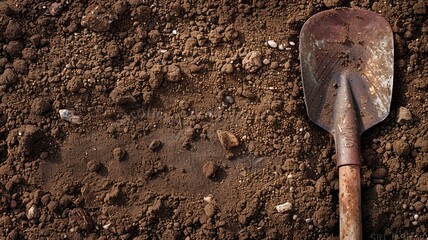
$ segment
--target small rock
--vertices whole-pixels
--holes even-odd
[[[39,208],[37,206],[33,205],[27,210],[26,215],[29,220],[36,219],[37,219],[41,216],[41,212]]]
[[[266,59],[263,60],[263,64],[266,65],[270,64],[270,60],[266,58]]]
[[[97,172],[101,167],[101,163],[99,161],[95,160],[90,160],[87,164],[87,169],[91,172]]]
[[[153,151],[156,151],[160,149],[162,145],[162,142],[160,140],[156,139],[152,141],[149,146],[149,149]]]
[[[60,109],[59,112],[60,118],[73,124],[81,124],[82,122],[82,118],[79,116],[74,114],[74,111],[73,111],[66,109]]]
[[[223,65],[221,69],[221,72],[224,73],[229,74],[233,73],[234,69],[233,65],[229,63],[227,63]]]
[[[412,115],[412,114],[409,109],[408,109],[404,107],[400,107],[398,111],[397,118],[397,123],[399,123],[401,125],[407,124],[411,124],[413,122]]]
[[[55,212],[58,208],[59,204],[57,201],[50,201],[47,206],[49,211],[51,212]]]
[[[204,209],[205,214],[209,217],[213,217],[215,215],[216,211],[216,209],[214,205],[209,203],[209,204],[206,205]]]
[[[144,43],[142,42],[139,42],[135,43],[131,50],[132,52],[132,53],[136,54],[142,52],[144,48]]]
[[[204,201],[208,203],[213,203],[213,198],[212,194],[210,194],[202,199],[204,200]]]
[[[89,6],[86,8],[85,13],[81,20],[81,25],[90,29],[93,31],[98,32],[104,32],[109,30],[110,29],[110,25],[112,21],[112,17],[105,8],[104,9],[101,5],[97,5],[93,4]]]
[[[380,184],[376,184],[374,188],[375,191],[378,197],[380,197],[383,193],[385,190],[384,186]]]
[[[153,44],[156,44],[161,41],[162,36],[159,30],[154,29],[150,31],[149,30],[148,36],[149,42]]]
[[[392,183],[390,183],[386,185],[385,189],[387,192],[391,192],[395,189],[395,185]]]
[[[50,110],[51,108],[51,104],[48,98],[44,98],[41,97],[34,99],[32,104],[31,107],[32,112],[33,112],[40,115]]]
[[[266,42],[268,43],[267,44],[272,48],[277,48],[278,46],[278,45],[275,41],[271,40],[270,40]]]
[[[51,195],[49,193],[44,195],[41,197],[41,202],[45,207],[50,201]]]
[[[406,156],[410,154],[410,145],[406,142],[403,140],[395,140],[393,144],[393,149],[396,154],[400,156]]]
[[[286,202],[286,203],[278,205],[275,207],[278,212],[283,213],[281,212],[286,212],[292,210],[292,204],[290,202]]]
[[[263,65],[262,62],[261,57],[262,59],[262,54],[258,51],[252,51],[248,53],[242,61],[243,68],[247,71],[251,73],[253,73],[260,69],[262,66]]]
[[[380,168],[376,170],[372,173],[372,177],[377,179],[381,179],[385,177],[386,176],[386,172],[387,172],[385,168]]]
[[[233,96],[227,95],[226,95],[223,100],[224,103],[228,105],[230,105],[236,102],[235,101],[235,100]]]
[[[239,145],[239,141],[237,137],[232,133],[228,131],[221,130],[217,130],[217,135],[219,140],[221,144],[225,150],[230,150],[230,149]]]
[[[60,14],[63,8],[63,4],[62,3],[54,2],[54,4],[53,2],[49,8],[48,13],[52,16],[56,16]]]
[[[217,164],[212,161],[208,161],[210,162],[205,163],[203,167],[203,173],[205,177],[210,178],[215,177],[215,175],[218,169],[219,168]]]
[[[113,154],[114,159],[119,162],[123,161],[126,154],[126,152],[123,148],[117,147],[118,148],[114,148],[112,152]]]
[[[270,67],[273,69],[277,69],[279,67],[279,63],[275,61],[273,63],[272,61]]]

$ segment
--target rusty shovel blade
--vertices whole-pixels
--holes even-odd
[[[338,107],[336,103],[343,101],[347,97],[339,93],[349,94],[350,100],[354,105],[359,126],[357,130],[359,134],[381,121],[388,115],[391,101],[393,81],[393,63],[394,59],[393,48],[393,35],[389,24],[383,17],[370,11],[358,9],[335,9],[319,13],[311,17],[303,26],[300,36],[300,58],[305,100],[308,116],[312,121],[326,130],[333,133],[336,126]],[[344,85],[348,90],[343,90]]]

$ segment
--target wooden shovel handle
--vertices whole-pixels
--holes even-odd
[[[345,165],[340,167],[339,168],[339,204],[340,226],[340,240],[362,240],[362,226],[361,203],[360,165]]]

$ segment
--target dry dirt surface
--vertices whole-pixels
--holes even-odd
[[[364,1],[316,0],[312,1],[248,0],[63,0],[59,2],[39,0],[1,0],[0,9],[0,239],[313,239],[338,239],[338,172],[335,162],[334,141],[330,135],[309,121],[305,108],[299,66],[299,32],[304,22],[315,13],[337,7],[351,7],[369,9],[384,16],[392,26],[395,44],[395,69],[393,99],[390,116],[362,136],[362,192],[364,235],[366,239],[427,239],[428,225],[428,93],[428,28],[426,0],[395,1]]]

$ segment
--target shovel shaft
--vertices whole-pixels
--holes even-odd
[[[340,240],[362,240],[362,227],[361,204],[361,196],[360,173],[360,165],[347,165],[339,167],[339,203],[340,225]]]

